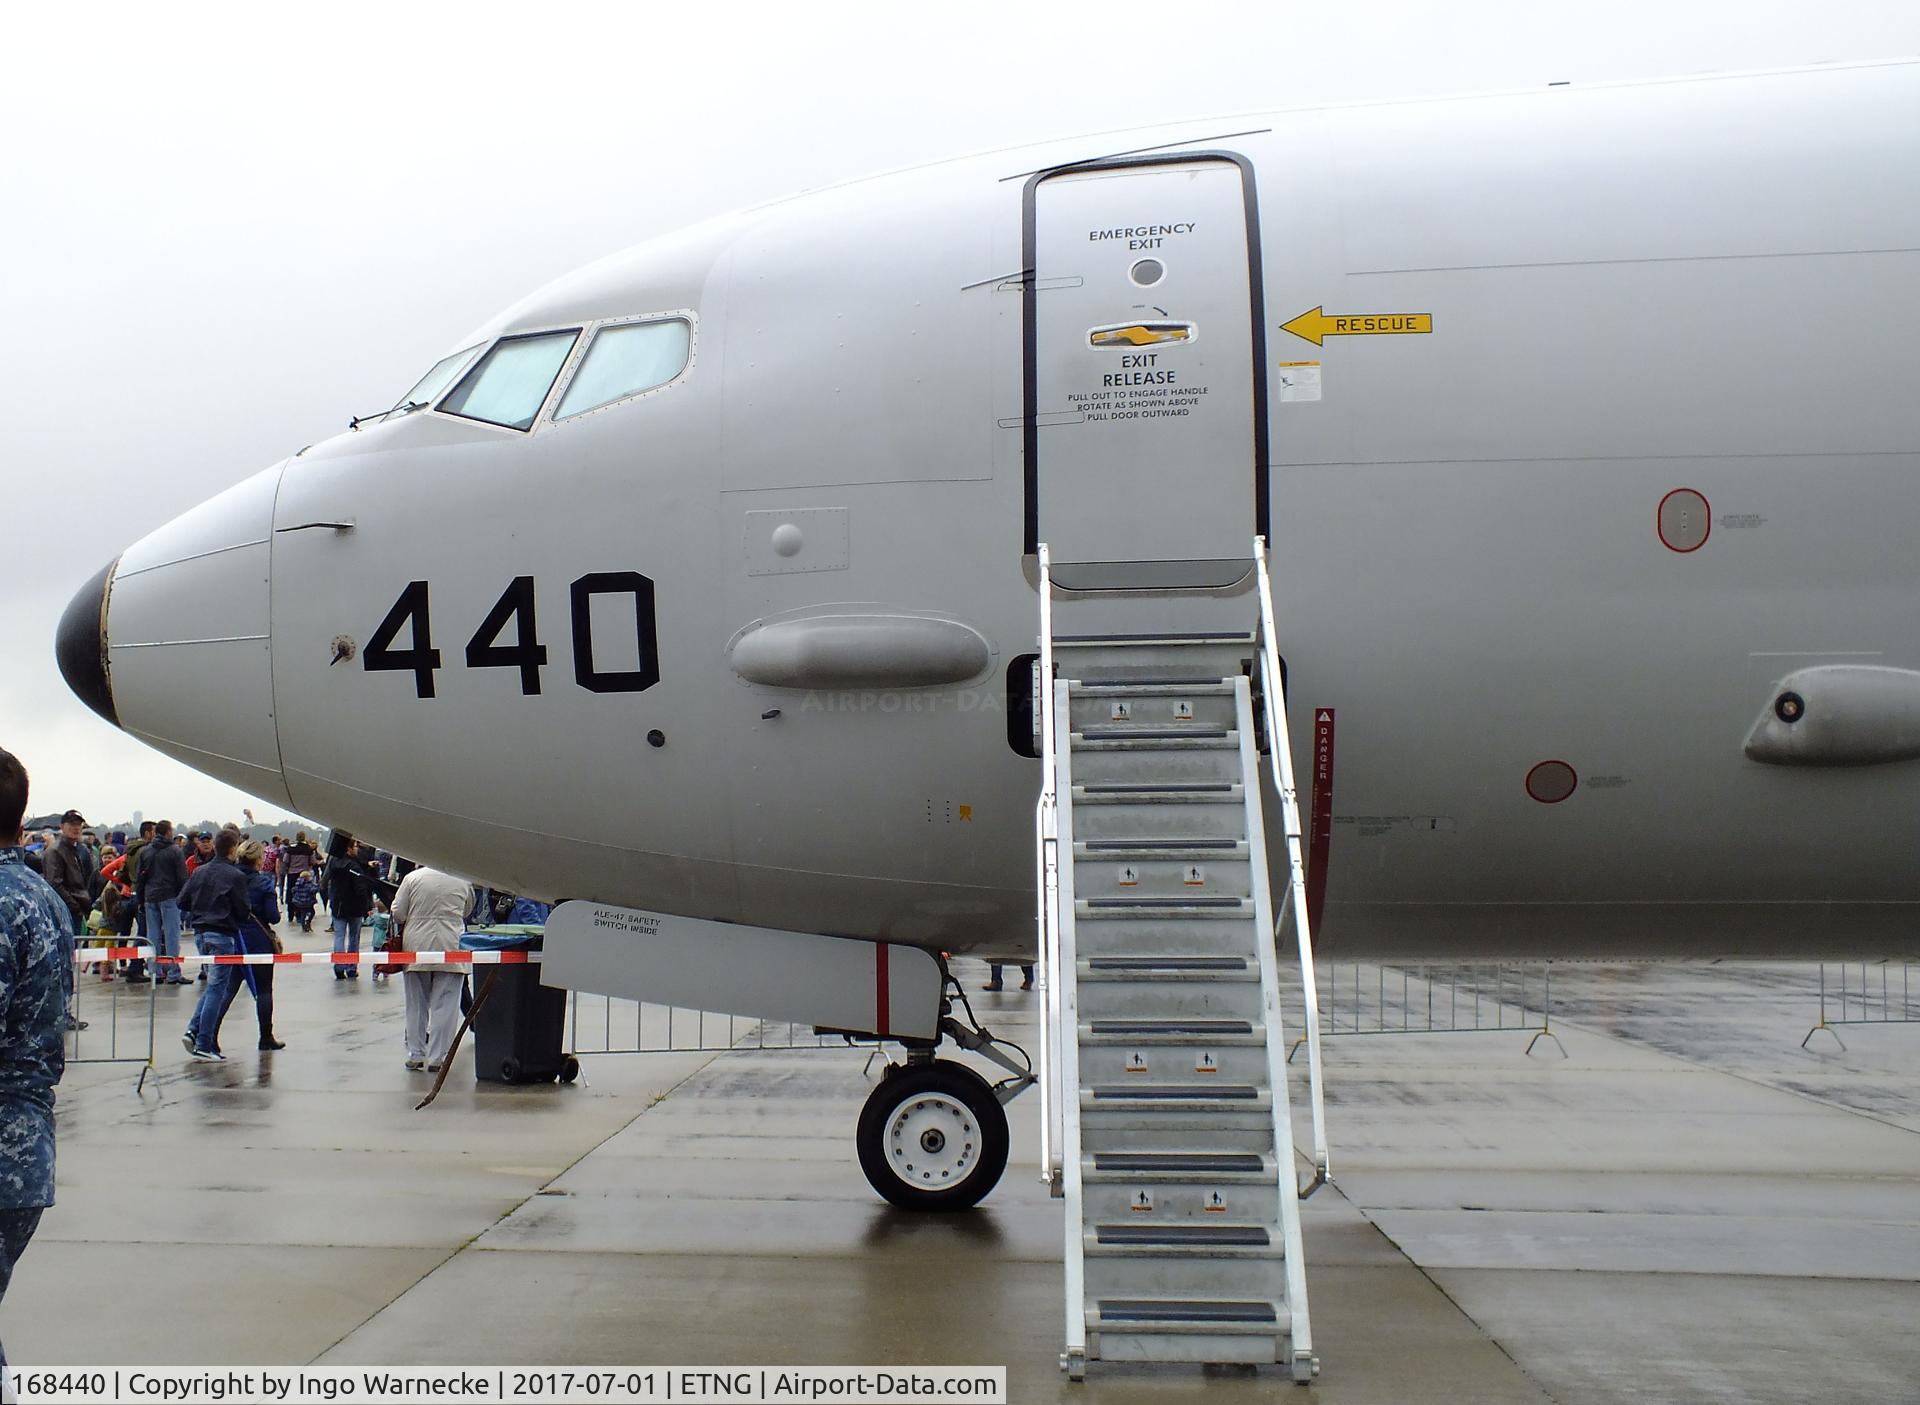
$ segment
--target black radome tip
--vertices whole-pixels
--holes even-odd
[[[59,620],[55,644],[57,661],[62,675],[72,692],[96,713],[115,726],[119,725],[110,685],[107,662],[106,609],[110,582],[118,563],[117,557],[87,582],[71,600]]]

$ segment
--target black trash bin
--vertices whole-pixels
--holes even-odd
[[[472,1020],[476,1078],[510,1084],[553,1081],[572,1082],[580,1073],[577,1059],[563,1051],[567,992],[541,984],[538,963],[474,967],[475,997],[491,983],[491,992]],[[496,928],[467,933],[461,944],[470,950],[540,951],[543,933],[537,928]]]

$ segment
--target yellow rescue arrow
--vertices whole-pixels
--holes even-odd
[[[1326,336],[1424,334],[1432,332],[1432,315],[1427,313],[1410,313],[1335,315],[1326,314],[1321,306],[1283,323],[1281,328],[1318,346]]]

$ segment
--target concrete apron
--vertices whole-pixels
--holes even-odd
[[[1585,1019],[1562,1030],[1570,1058],[1523,1057],[1526,1035],[1363,1037],[1329,1043],[1332,1128],[1341,1184],[1306,1204],[1309,1285],[1322,1381],[1295,1395],[1278,1374],[1094,1367],[1084,1387],[1060,1377],[1062,1212],[1035,1181],[1038,1103],[1031,1093],[1013,1104],[1014,1163],[981,1210],[951,1218],[906,1216],[873,1195],[854,1162],[850,1133],[867,1088],[864,1051],[608,1056],[589,1059],[585,1087],[475,1085],[464,1053],[435,1107],[412,1111],[428,1080],[401,1069],[401,988],[288,967],[277,985],[285,1052],[254,1054],[250,1001],[237,1000],[225,1031],[228,1065],[188,1064],[177,1045],[192,993],[162,991],[161,1082],[139,1100],[124,1069],[78,1069],[61,1092],[60,1193],[0,1310],[0,1330],[15,1364],[1005,1364],[1014,1401],[1217,1399],[1545,1401],[1891,1399],[1920,1375],[1920,1344],[1904,1330],[1920,1313],[1920,1031],[1876,1031],[1846,1055],[1794,1050],[1809,1018],[1791,968],[1594,968],[1555,972],[1556,1008]],[[1033,1048],[1035,996],[975,994],[988,1025]]]

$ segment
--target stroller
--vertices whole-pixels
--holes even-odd
[[[315,914],[317,891],[315,883],[309,873],[303,872],[296,876],[289,891],[288,902],[290,914],[299,924],[303,932],[310,932]]]

